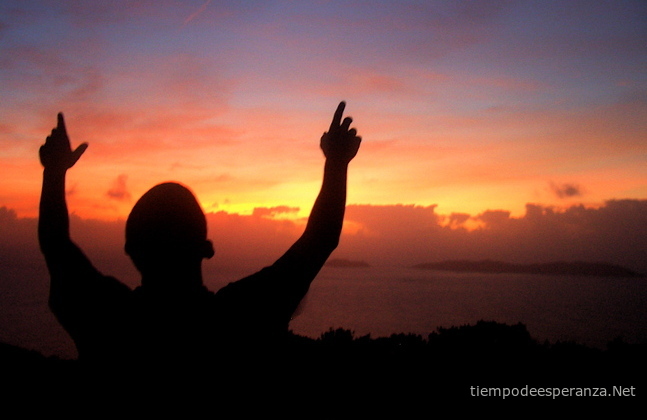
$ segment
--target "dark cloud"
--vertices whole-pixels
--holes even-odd
[[[475,217],[484,223],[486,228],[490,228],[499,227],[510,221],[510,212],[503,210],[488,210]]]
[[[126,174],[122,174],[117,177],[113,183],[112,187],[106,193],[109,198],[114,199],[120,201],[127,201],[131,199],[131,195],[127,188],[126,183],[128,178]]]
[[[550,187],[553,193],[560,199],[574,197],[578,197],[582,195],[583,191],[582,187],[576,184],[570,183],[556,184],[558,183],[551,182]]]

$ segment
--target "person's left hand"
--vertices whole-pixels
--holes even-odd
[[[59,113],[57,127],[53,129],[50,135],[46,139],[45,144],[42,145],[39,152],[41,164],[47,169],[55,169],[64,171],[72,167],[78,160],[88,147],[87,143],[82,144],[72,151],[69,139],[66,131],[64,119],[62,113]]]

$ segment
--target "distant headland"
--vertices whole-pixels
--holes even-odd
[[[555,275],[597,276],[620,277],[644,277],[644,274],[638,273],[617,265],[604,263],[574,262],[559,262],[528,264],[517,264],[488,260],[475,261],[467,260],[447,260],[442,262],[418,264],[412,267],[419,269],[464,272],[493,273],[509,273],[532,274]]]

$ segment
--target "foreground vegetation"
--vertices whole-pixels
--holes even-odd
[[[533,339],[523,324],[509,325],[481,320],[478,324],[439,329],[425,337],[413,334],[394,334],[389,337],[375,338],[364,336],[356,337],[351,330],[333,328],[316,339],[291,334],[282,346],[269,349],[262,343],[236,360],[190,361],[156,366],[154,370],[143,371],[131,366],[126,369],[88,369],[75,360],[63,360],[7,345],[0,346],[0,366],[5,374],[4,381],[19,384],[17,389],[46,391],[66,389],[62,382],[79,391],[100,395],[119,389],[119,393],[142,395],[142,390],[156,390],[151,395],[199,395],[202,401],[229,401],[248,400],[251,395],[256,403],[266,398],[273,402],[297,399],[319,405],[325,402],[335,405],[344,400],[368,409],[378,410],[382,406],[405,406],[410,408],[433,401],[462,400],[474,401],[469,387],[591,387],[634,386],[639,393],[644,391],[647,349],[646,344],[627,344],[620,340],[612,341],[605,350],[595,349],[574,343],[540,343]],[[242,404],[242,408],[260,407]]]

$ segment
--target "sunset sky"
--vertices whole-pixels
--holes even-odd
[[[124,221],[137,199],[154,184],[177,180],[193,189],[204,209],[217,256],[204,263],[205,283],[211,291],[274,262],[299,236],[321,184],[324,160],[318,143],[340,101],[347,101],[346,110],[363,141],[357,158],[351,163],[344,233],[333,257],[366,261],[379,270],[450,259],[487,259],[521,263],[564,261],[607,262],[647,274],[647,1],[610,0],[276,1],[162,0],[3,0],[0,4],[0,326],[0,341],[74,358],[73,345],[47,307],[49,278],[37,241],[37,221],[42,172],[37,152],[63,111],[73,148],[86,141],[90,146],[67,177],[67,192],[72,236],[99,270],[135,288],[141,279],[123,251]],[[630,316],[644,320],[644,294],[635,293],[625,307],[640,309]],[[418,309],[396,301],[392,318],[405,320]],[[467,302],[449,297],[446,303],[453,314],[473,311]],[[555,316],[533,300],[533,307],[550,328]],[[632,328],[615,310],[598,315]],[[327,308],[318,322],[326,328],[334,318]],[[487,315],[476,310],[462,322],[475,322]],[[309,296],[315,308],[325,302],[315,292]],[[339,286],[338,294],[349,299],[348,288]],[[410,329],[404,322],[392,332]],[[644,337],[644,322],[635,335]],[[399,276],[388,287],[399,288]],[[338,312],[344,321],[350,312]]]
[[[69,209],[84,218],[124,219],[138,197],[155,184],[173,179],[193,188],[206,212],[251,214],[256,207],[299,206],[299,216],[306,216],[319,189],[324,160],[317,144],[339,100],[347,101],[347,110],[364,141],[350,172],[348,203],[380,205],[394,204],[437,205],[437,214],[465,213],[476,214],[499,208],[523,216],[527,203],[563,208],[580,203],[596,208],[609,199],[647,199],[647,4],[643,1],[187,1],[6,1],[0,7],[0,204],[25,217],[37,216],[41,171],[37,150],[63,111],[73,146],[88,141],[89,149],[68,176]]]

